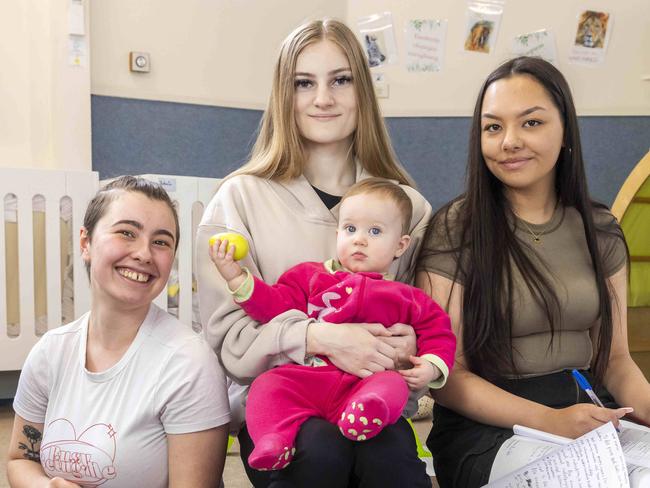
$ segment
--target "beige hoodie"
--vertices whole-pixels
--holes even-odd
[[[240,384],[249,384],[261,373],[275,366],[292,362],[305,365],[307,326],[314,321],[301,312],[293,310],[279,316],[269,323],[261,324],[249,318],[233,300],[223,279],[210,259],[208,251],[208,238],[216,233],[230,231],[243,235],[249,241],[250,253],[240,263],[267,283],[275,283],[282,273],[296,264],[307,261],[324,261],[336,255],[336,232],[339,204],[329,211],[303,175],[285,184],[248,175],[224,179],[205,211],[197,233],[196,266],[201,320],[209,344],[214,348],[228,374]],[[416,260],[431,213],[431,206],[415,189],[401,185],[413,201],[413,216],[411,224],[411,245],[405,254],[393,263],[390,273],[395,275],[397,280],[413,284]],[[356,181],[372,176],[358,165]]]

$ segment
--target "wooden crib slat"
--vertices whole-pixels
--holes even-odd
[[[90,296],[89,283],[84,264],[79,251],[79,232],[83,224],[83,219],[87,205],[95,194],[99,186],[98,172],[65,172],[65,179],[66,194],[72,198],[72,209],[73,271],[74,293],[74,314],[76,318],[87,312],[90,308]]]
[[[47,321],[48,330],[61,325],[61,317],[62,287],[60,259],[61,259],[61,247],[60,200],[63,196],[63,186],[57,191],[51,191],[46,194],[45,233],[47,241],[46,244],[46,259]]]
[[[197,189],[196,179],[192,178],[187,178],[182,181],[180,186],[177,190],[176,199],[178,202],[178,208],[181,231],[181,238],[178,251],[178,272],[180,289],[179,304],[179,320],[183,323],[190,326],[192,325],[192,261],[193,251],[192,206],[197,197]]]
[[[33,190],[37,182],[31,182],[31,184],[23,186],[16,192],[18,207],[17,217],[18,225],[18,269],[19,276],[20,338],[24,337],[30,342],[34,342],[35,336],[35,315],[34,306],[35,302],[34,281],[34,264],[33,260],[34,252],[33,219],[32,199],[34,195]]]
[[[0,183],[0,205],[2,205],[2,223],[0,223],[0,301],[0,327],[5,325],[4,329],[0,328],[0,336],[5,335],[7,320],[7,305],[5,285],[7,283],[6,276],[5,253],[5,226],[4,203],[4,199],[8,191],[5,190]]]

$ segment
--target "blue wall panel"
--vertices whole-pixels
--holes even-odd
[[[104,178],[126,173],[152,173],[214,177],[222,177],[245,161],[252,145],[261,115],[260,111],[98,96],[92,96],[92,130],[93,168]],[[466,117],[390,117],[387,121],[395,149],[400,159],[416,180],[421,191],[436,209],[462,191],[467,153],[467,143],[470,119]],[[593,197],[610,205],[628,174],[650,147],[650,117],[581,117],[580,123],[590,188]]]

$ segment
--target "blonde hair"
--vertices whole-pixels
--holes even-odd
[[[369,69],[362,48],[354,34],[343,22],[332,19],[323,19],[309,22],[298,27],[284,40],[275,66],[271,93],[267,107],[260,122],[259,133],[249,161],[230,175],[246,174],[283,181],[298,177],[303,173],[306,158],[302,139],[294,117],[294,78],[297,59],[306,47],[324,40],[329,40],[339,47],[346,56],[350,64],[357,103],[357,127],[354,134],[352,153],[366,170],[373,175],[396,180],[403,184],[415,186],[410,176],[398,161],[390,142],[377,101]]]
[[[403,189],[393,182],[380,178],[368,178],[358,182],[348,189],[341,199],[341,204],[348,198],[353,196],[365,194],[374,194],[389,200],[396,205],[402,217],[402,234],[405,235],[409,234],[413,208],[411,200]]]

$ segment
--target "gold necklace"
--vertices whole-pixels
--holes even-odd
[[[532,237],[534,239],[532,239],[535,244],[540,244],[541,242],[541,236],[542,236],[546,233],[546,229],[543,229],[538,233],[533,232],[532,228],[522,219],[520,217],[519,219],[524,225]]]
[[[541,244],[542,240],[540,238],[548,232],[549,232],[549,228],[553,223],[554,217],[558,207],[559,203],[559,198],[555,203],[551,218],[539,232],[534,232],[528,223],[523,219],[512,209],[512,211],[515,216],[525,227],[528,232],[531,236],[534,243],[537,244]],[[564,215],[564,207],[562,210]]]

